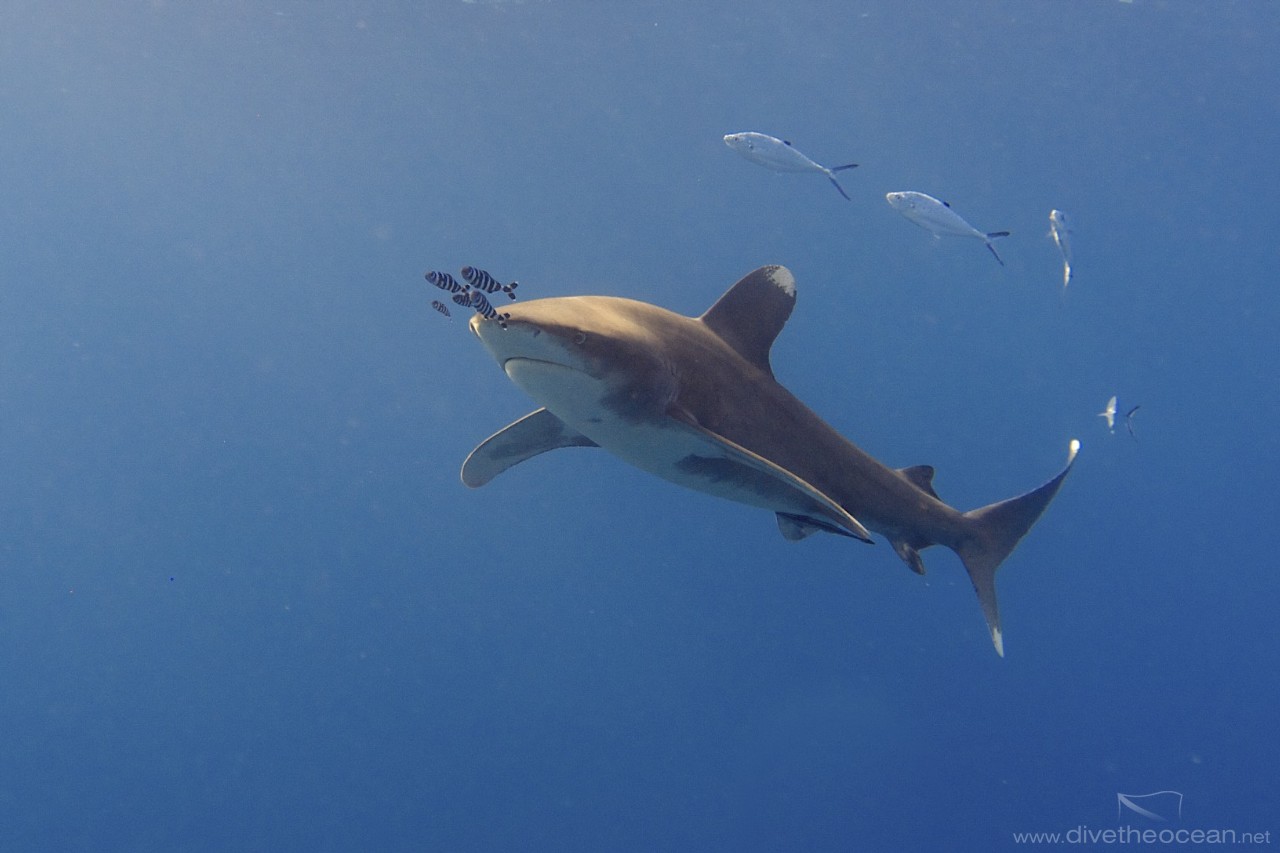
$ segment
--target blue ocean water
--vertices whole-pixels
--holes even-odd
[[[0,223],[0,451],[5,479],[0,547],[0,850],[1002,850],[1054,845],[1014,833],[1075,831],[1082,847],[1110,846],[1081,828],[1280,833],[1275,545],[1277,246],[1280,9],[1267,3],[854,0],[828,3],[314,2],[9,3],[0,13]],[[1071,437],[1084,446],[1064,489],[998,575],[1007,657],[995,656],[960,561],[941,548],[925,552],[928,576],[911,575],[890,549],[827,536],[786,543],[768,513],[680,490],[597,451],[565,450],[530,460],[476,492],[459,484],[459,463],[477,442],[533,407],[455,319],[434,313],[423,270],[474,264],[521,282],[521,297],[620,294],[697,315],[748,270],[785,263],[798,279],[798,306],[772,353],[778,378],[853,441],[889,465],[934,464],[941,496],[963,510],[1029,490],[1061,467]],[[985,231],[1007,229],[1001,268],[977,240],[934,239],[884,204],[890,190],[928,191]],[[737,157],[720,137],[747,129],[784,137],[823,164],[861,163],[841,176],[848,202],[820,175],[776,174]],[[1059,254],[1047,235],[1051,207],[1072,216],[1076,277],[1063,297]],[[1181,812],[1146,818],[1117,797],[1177,791]],[[1097,413],[1114,393],[1136,428],[1109,433]]]

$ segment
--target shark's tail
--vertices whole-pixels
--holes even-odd
[[[1003,643],[994,581],[996,570],[1038,519],[1057,492],[1072,466],[1080,445],[1074,438],[1070,443],[1067,464],[1057,476],[1029,493],[968,512],[963,515],[972,522],[973,534],[955,549],[967,570],[978,597],[997,653],[1003,656]]]

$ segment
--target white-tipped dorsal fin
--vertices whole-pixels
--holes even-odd
[[[753,271],[735,284],[709,309],[701,317],[702,322],[748,361],[771,376],[769,354],[772,344],[788,319],[794,307],[796,296],[794,278],[786,268],[781,266],[766,266]]]

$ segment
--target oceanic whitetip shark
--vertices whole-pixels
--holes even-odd
[[[1004,654],[994,581],[995,571],[1054,498],[1072,464],[1080,443],[1072,440],[1066,467],[1051,480],[1025,495],[963,513],[942,502],[932,487],[933,467],[923,465],[894,470],[881,464],[840,435],[776,381],[769,360],[771,346],[793,310],[796,297],[793,275],[781,266],[760,267],[734,285],[703,316],[692,319],[644,302],[605,296],[546,298],[514,304],[498,317],[474,316],[469,325],[513,382],[543,406],[485,440],[467,458],[460,473],[466,486],[481,487],[502,471],[545,451],[568,446],[602,447],[635,466],[682,486],[775,512],[782,536],[795,541],[821,530],[871,542],[871,532],[882,534],[913,571],[924,574],[920,550],[939,543],[958,553],[975,588],[997,653]]]

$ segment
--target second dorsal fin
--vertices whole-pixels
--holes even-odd
[[[915,486],[936,499],[940,499],[933,487],[932,482],[935,470],[931,465],[917,465],[899,469],[897,471]]]

